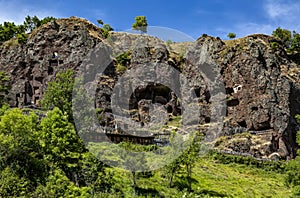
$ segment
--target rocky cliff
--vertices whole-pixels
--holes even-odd
[[[188,78],[193,89],[200,110],[198,117],[199,130],[204,130],[214,123],[214,107],[210,85],[194,63],[196,59],[214,66],[212,71],[224,88],[224,117],[222,121],[221,132],[212,144],[219,149],[231,152],[247,153],[257,157],[279,156],[285,158],[294,157],[297,147],[295,141],[297,126],[294,116],[300,113],[300,70],[298,65],[291,60],[282,47],[281,42],[272,37],[264,35],[253,35],[243,38],[229,41],[225,41],[204,35],[193,43],[167,44],[156,38],[140,35],[134,35],[123,33],[112,33],[110,37],[105,40],[102,36],[101,29],[85,20],[77,18],[61,19],[44,25],[31,33],[26,44],[21,45],[8,41],[0,46],[0,68],[11,76],[11,89],[7,96],[10,106],[21,107],[32,105],[38,106],[49,81],[55,79],[55,74],[68,68],[73,68],[76,72],[82,64],[83,60],[99,43],[112,48],[112,61],[98,79],[95,106],[99,109],[100,125],[113,129],[116,124],[111,105],[111,99],[114,89],[118,80],[126,70],[133,70],[142,64],[158,64],[172,67]],[[184,99],[184,95],[175,94],[171,88],[162,84],[149,83],[138,87],[132,91],[129,102],[129,110],[133,120],[142,124],[147,124],[151,119],[149,103],[156,103],[164,106],[169,115],[167,122],[181,115],[184,110],[181,103]],[[128,60],[121,64],[116,61],[115,56],[124,53],[128,53]],[[169,70],[160,70],[162,76],[169,77]],[[152,118],[160,115],[154,114]]]

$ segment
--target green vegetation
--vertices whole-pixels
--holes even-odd
[[[104,25],[104,24],[103,20],[99,19],[97,21],[98,24],[103,25]]]
[[[292,31],[285,29],[281,29],[279,26],[277,29],[273,31],[272,35],[275,37],[279,38],[283,43],[288,53],[299,53],[300,51],[300,34],[295,31],[290,32]]]
[[[297,156],[296,159],[290,161],[287,166],[286,175],[285,182],[286,180],[287,185],[293,187],[293,195],[296,197],[300,196],[300,156]],[[300,144],[300,131],[298,131],[297,136],[297,142],[299,146]],[[300,124],[300,115],[296,115],[296,119],[299,124]],[[298,149],[298,155],[300,155],[300,151]]]
[[[6,72],[0,71],[0,106],[2,106],[4,102],[6,102],[5,96],[7,95],[10,88],[9,81],[10,81],[10,77],[5,73]]]
[[[228,33],[227,37],[231,39],[232,39],[236,38],[236,34],[231,32],[229,33]]]
[[[131,51],[126,51],[128,52],[122,53],[116,56],[117,66],[116,71],[118,72],[122,72],[126,71],[127,66],[130,65],[131,59]]]
[[[166,167],[158,171],[151,172],[151,174],[145,175],[140,173],[137,182],[137,189],[136,191],[137,197],[221,197],[275,197],[291,197],[292,193],[290,189],[286,186],[283,178],[283,174],[271,171],[267,171],[259,168],[249,167],[247,165],[231,162],[232,163],[223,164],[216,159],[209,155],[208,156],[196,158],[194,165],[192,177],[192,186],[191,184],[192,191],[188,193],[188,188],[189,186],[185,166],[181,166],[179,162],[177,168],[175,171],[172,187],[170,187],[170,176]],[[115,172],[114,177],[115,185],[121,190],[123,196],[130,197],[134,194],[131,179],[128,175],[128,173],[119,169],[113,169]]]
[[[167,153],[171,155],[176,155],[177,148],[173,148],[171,144],[160,149],[155,145],[146,146],[123,142],[117,145],[109,146],[102,143],[100,151],[100,142],[85,146],[74,125],[73,115],[72,98],[74,82],[74,71],[68,69],[56,75],[55,81],[49,83],[42,102],[43,110],[37,110],[10,108],[5,102],[5,95],[9,89],[9,76],[4,72],[0,72],[0,191],[0,197],[142,197],[300,197],[300,156],[290,162],[276,161],[262,161],[247,157],[228,155],[212,151],[205,155],[200,155],[204,146],[200,144],[197,136],[191,138],[191,144],[175,161],[168,157],[153,160],[148,151],[154,151],[157,156]],[[50,17],[40,20],[36,17],[27,16],[23,25],[17,26],[13,23],[7,22],[0,26],[0,43],[13,38],[17,39],[19,43],[27,40],[27,33],[55,18]],[[299,34],[277,29],[273,35],[282,39],[288,51],[295,53],[299,50]],[[124,72],[131,63],[131,51],[116,55],[117,72]],[[132,171],[127,171],[106,165],[89,152],[87,148],[97,151],[110,161],[122,164]],[[85,101],[83,89],[78,91],[76,100],[83,103],[76,112],[82,115],[83,124],[89,118],[89,111],[85,115],[83,106],[92,101]],[[146,17],[139,16],[132,28],[143,33],[147,32],[147,25]],[[182,117],[178,116],[170,119],[166,124],[166,129],[173,128],[172,135],[180,125]],[[138,167],[151,168],[155,163],[169,162],[166,166],[158,170],[149,172],[139,172]],[[107,38],[112,29],[108,24],[104,24],[102,20],[96,21],[102,26],[103,36]],[[138,153],[138,155],[126,155],[122,153],[118,156],[114,155],[118,147],[123,149]],[[101,121],[103,109],[99,108],[93,110]],[[84,126],[81,132],[85,132],[93,126]],[[237,135],[242,138],[251,136],[247,133]],[[279,43],[275,42],[270,47],[277,48]],[[216,144],[221,145],[226,138],[219,140]],[[297,143],[300,144],[300,132],[298,132]],[[186,51],[180,54],[182,60]],[[295,117],[300,123],[300,115]],[[233,39],[236,34],[227,36]],[[172,140],[176,141],[173,135]]]
[[[0,121],[0,148],[1,152],[0,165],[0,196],[3,197],[66,197],[89,197],[97,192],[101,192],[106,190],[107,183],[109,175],[105,173],[103,164],[90,154],[86,150],[76,132],[73,124],[69,122],[67,116],[56,107],[53,111],[49,111],[46,116],[40,121],[39,117],[33,112],[28,115],[23,114],[22,110],[16,109],[6,110]]]
[[[110,33],[110,32],[114,30],[109,24],[104,24],[102,28],[103,31],[102,34],[104,37],[104,38],[108,38]]]
[[[147,29],[148,25],[147,21],[146,16],[136,16],[135,19],[135,23],[132,24],[132,29],[134,30],[141,31],[141,33],[147,33]]]
[[[56,18],[51,17],[47,17],[41,20],[36,16],[33,17],[27,16],[25,19],[24,23],[20,25],[16,25],[12,22],[5,22],[2,24],[0,24],[0,43],[2,43],[11,39],[15,39],[19,42],[17,43],[24,43],[27,41],[27,37],[28,37],[27,33],[30,32],[36,28],[55,19]]]
[[[49,82],[48,87],[44,95],[44,97],[42,101],[42,106],[46,109],[52,109],[55,107],[57,107],[69,116],[69,119],[72,120],[72,97],[74,82],[74,71],[69,69],[67,69],[67,70],[57,74],[54,82]]]
[[[285,162],[259,161],[249,157],[233,156],[212,152],[202,158],[199,154],[200,145],[195,141],[179,158],[157,171],[137,173],[133,171],[129,172],[117,168],[107,167],[86,150],[73,125],[69,120],[68,115],[63,113],[60,109],[56,108],[48,112],[46,116],[38,117],[42,112],[25,114],[19,109],[9,109],[2,107],[0,121],[0,148],[1,152],[0,165],[0,197],[92,197],[150,197],[271,197],[275,195],[279,197],[291,197],[292,193],[291,186],[296,196],[298,187],[298,171],[292,171],[292,167],[299,168],[298,161],[292,161],[295,165],[290,165],[286,177],[285,170]],[[114,148],[108,147],[102,151],[112,161],[122,161],[125,165],[130,167],[134,164],[140,163],[141,166],[149,166],[154,162],[149,161],[147,152],[138,158],[122,158],[113,158]],[[122,143],[118,146],[133,151],[156,151],[157,147],[137,145],[129,143]],[[97,112],[101,112],[100,108]]]
[[[97,23],[102,26],[102,34],[104,38],[108,38],[110,34],[110,32],[114,30],[109,24],[104,24],[104,23],[100,18],[99,20],[98,18]]]

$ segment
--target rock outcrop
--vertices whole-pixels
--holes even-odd
[[[243,38],[230,41],[225,41],[204,35],[194,42],[186,44],[186,51],[185,56],[168,46],[161,40],[144,35],[133,35],[125,33],[114,33],[107,39],[102,38],[101,29],[83,19],[71,18],[69,19],[61,19],[44,25],[31,33],[26,44],[22,45],[13,45],[8,42],[0,46],[0,68],[11,76],[11,89],[7,97],[10,105],[14,107],[22,107],[33,104],[37,106],[42,98],[49,82],[55,79],[55,74],[68,68],[78,70],[83,60],[96,45],[100,43],[113,49],[112,57],[121,53],[129,52],[131,60],[126,67],[127,71],[133,71],[143,64],[161,72],[161,76],[167,78],[173,75],[171,70],[158,67],[171,67],[182,73],[189,79],[200,111],[198,115],[200,128],[213,124],[216,116],[212,102],[214,96],[210,87],[215,85],[209,82],[209,74],[203,76],[198,67],[191,63],[201,60],[208,64],[200,66],[216,76],[217,83],[222,84],[225,96],[224,107],[224,116],[220,136],[231,137],[225,141],[216,140],[216,146],[224,150],[246,153],[259,157],[274,156],[277,152],[282,158],[294,157],[297,147],[295,141],[297,126],[294,116],[300,113],[300,77],[299,66],[294,63],[285,52],[280,42],[271,36],[261,35],[253,35]],[[145,101],[159,104],[164,107],[170,117],[179,115],[185,110],[180,101],[185,101],[185,95],[175,94],[172,89],[166,85],[158,84],[150,84],[137,87],[124,87],[125,91],[131,91],[128,104],[130,113],[135,122],[148,123],[151,119],[149,108],[145,109]],[[110,128],[114,132],[116,123],[111,104],[115,86],[118,80],[125,72],[118,70],[118,64],[114,59],[99,77],[96,90],[95,107],[101,110],[101,125]],[[247,137],[240,137],[243,132],[247,133]],[[274,48],[273,42],[279,43],[278,47]],[[173,86],[177,83],[174,78]]]

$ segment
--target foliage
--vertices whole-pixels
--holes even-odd
[[[68,121],[68,116],[63,114],[61,110],[55,107],[52,111],[48,112],[47,116],[42,121],[40,126],[42,131],[39,134],[39,141],[44,155],[44,159],[50,163],[57,166],[66,172],[71,177],[77,178],[76,171],[77,167],[81,154],[84,150],[83,145],[75,130],[73,125]]]
[[[69,69],[67,69],[67,70],[57,74],[55,79],[53,82],[49,82],[48,87],[45,92],[44,97],[42,101],[42,106],[47,109],[53,109],[54,107],[58,107],[61,111],[67,114],[70,121],[72,121],[72,97],[74,82],[74,71]]]
[[[300,131],[297,132],[296,141],[299,146],[300,144]],[[298,124],[300,125],[300,115],[296,115],[295,117]],[[300,155],[300,150],[298,150],[298,155]]]
[[[227,37],[231,39],[232,39],[236,38],[236,34],[231,32],[229,33],[228,33]]]
[[[1,118],[0,127],[0,149],[1,153],[0,164],[0,169],[7,167],[13,168],[19,175],[24,176],[31,179],[38,176],[38,171],[42,169],[42,160],[37,157],[40,149],[37,139],[38,123],[37,125],[38,120],[36,115],[32,113],[28,116],[24,115],[21,110],[17,109],[13,109],[11,110],[7,110]]]
[[[117,66],[117,72],[121,72],[125,71],[127,66],[130,64],[131,60],[131,53],[132,52],[128,51],[124,53],[122,53],[116,56]]]
[[[20,178],[19,176],[15,174],[14,170],[9,167],[6,167],[4,170],[0,171],[0,197],[17,197],[26,196],[27,194],[30,190],[30,185],[29,181],[24,178]]]
[[[297,156],[294,160],[289,161],[288,164],[286,168],[286,175],[285,180],[286,184],[293,187],[293,192],[294,196],[299,196],[300,194],[300,156]],[[299,145],[300,145],[300,131],[298,131],[296,140]],[[295,117],[298,123],[300,123],[300,115],[296,115],[296,117]],[[299,149],[298,151],[298,155],[300,154]]]
[[[300,158],[298,157],[296,157],[296,159],[290,161],[287,166],[286,175],[286,182],[288,185],[295,186],[300,186]]]
[[[123,171],[117,168],[108,168],[90,153],[85,150],[72,125],[68,120],[66,115],[56,107],[53,111],[49,111],[46,117],[40,122],[35,114],[25,115],[18,109],[6,110],[0,121],[0,147],[1,151],[0,166],[0,196],[5,197],[109,197],[132,197],[135,191],[137,197],[202,197],[206,196],[229,197],[269,197],[275,194],[279,197],[284,196],[288,197],[291,193],[290,189],[284,185],[283,174],[278,169],[276,162],[268,162],[265,168],[257,166],[246,158],[226,158],[213,153],[204,157],[197,156],[194,148],[189,148],[175,164],[176,170],[173,176],[173,186],[169,185],[170,178],[166,173],[166,169],[145,173],[130,173],[130,178],[127,171]],[[130,155],[123,159],[124,165],[133,167],[138,164],[148,166],[149,160],[146,154],[132,159]],[[122,143],[118,145],[132,152],[154,151],[158,148],[154,146],[145,146],[127,143]],[[189,162],[192,167],[190,177],[192,191],[189,192],[188,171],[187,166]],[[104,152],[111,152],[107,148]],[[293,188],[295,195],[297,188]],[[267,166],[274,167],[268,170]],[[298,172],[293,171],[296,175]]]
[[[110,32],[114,30],[109,24],[104,24],[102,28],[102,32],[103,30],[102,35],[105,37],[103,38],[108,38],[108,37],[110,33]]]
[[[278,42],[271,42],[270,45],[270,47],[274,50],[278,49],[279,45]]]
[[[134,30],[141,31],[143,33],[147,33],[147,28],[148,24],[147,21],[146,16],[136,16],[135,19],[135,23],[132,24],[132,29]]]
[[[27,16],[25,19],[24,24],[25,30],[26,32],[30,32],[34,30],[36,28],[40,27],[42,25],[54,20],[56,20],[55,18],[51,17],[46,17],[41,20],[36,16],[30,17],[32,16]]]
[[[86,151],[72,124],[67,120],[67,115],[57,108],[47,113],[47,116],[41,119],[34,113],[24,113],[19,109],[8,109],[5,104],[1,110],[0,131],[0,197],[34,197],[38,196],[45,197],[55,197],[59,196],[66,197],[90,197],[91,193],[109,192],[112,185],[111,181],[112,173],[106,174],[104,164]]]
[[[272,197],[275,195],[279,197],[291,197],[291,191],[284,183],[283,174],[277,172],[269,171],[241,164],[232,163],[224,164],[218,162],[209,156],[205,156],[203,157],[198,157],[193,170],[192,181],[192,192],[188,192],[186,181],[186,179],[181,171],[177,172],[174,178],[174,183],[173,187],[169,187],[169,177],[165,177],[165,170],[154,171],[152,177],[139,177],[137,182],[136,197],[216,197]],[[132,197],[133,192],[132,181],[131,177],[128,177],[128,173],[119,169],[111,168],[115,172],[114,179],[116,184],[123,193],[123,197]]]
[[[40,197],[47,197],[51,198],[60,197],[84,197],[88,198],[91,197],[90,192],[90,188],[86,187],[80,188],[76,186],[75,185],[75,184],[68,179],[63,171],[59,169],[56,169],[52,171],[51,170],[50,174],[46,180],[46,185],[44,186],[38,186],[38,187],[35,193],[35,196]]]
[[[103,25],[104,25],[104,22],[100,19],[98,19],[97,22],[98,24]]]
[[[300,34],[295,31],[292,31],[278,27],[277,29],[273,31],[272,35],[275,37],[279,38],[283,43],[285,48],[286,48],[287,52],[291,53],[298,52],[300,51]]]
[[[278,161],[262,161],[255,159],[251,157],[242,156],[234,155],[230,155],[224,154],[214,151],[210,151],[209,154],[213,159],[220,163],[225,164],[229,164],[233,163],[246,165],[250,167],[257,168],[259,168],[263,170],[276,172],[280,173],[284,173],[285,167],[286,169],[286,165],[284,162]]]
[[[21,42],[21,44],[26,42],[28,37],[27,33],[32,31],[34,29],[44,24],[53,20],[55,20],[55,18],[51,17],[45,17],[45,18],[41,20],[36,16],[33,17],[27,16],[24,21],[24,23],[20,25],[16,25],[12,22],[5,22],[2,24],[0,24],[0,43],[7,41],[13,38],[17,39],[20,44]]]
[[[7,95],[10,88],[9,81],[10,81],[10,77],[5,73],[6,72],[0,71],[0,107],[2,106],[5,101],[6,103],[5,98],[6,94]]]

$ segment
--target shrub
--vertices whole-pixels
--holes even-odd
[[[109,24],[104,24],[102,28],[103,31],[102,34],[104,38],[108,38],[110,33],[110,32],[114,30]]]
[[[236,38],[236,34],[231,32],[229,33],[228,33],[227,37],[231,39],[232,39]]]
[[[139,16],[135,17],[135,23],[133,23],[132,28],[133,30],[137,30],[142,32],[143,33],[147,33],[147,28],[148,24],[147,21],[146,16]]]
[[[126,70],[126,66],[128,66],[129,65],[131,61],[131,56],[130,58],[131,53],[132,52],[128,51],[127,52],[119,54],[120,55],[116,56],[117,66],[116,70],[118,71],[116,72],[121,72]]]
[[[277,42],[271,42],[270,45],[270,47],[274,50],[278,49],[279,45]]]

